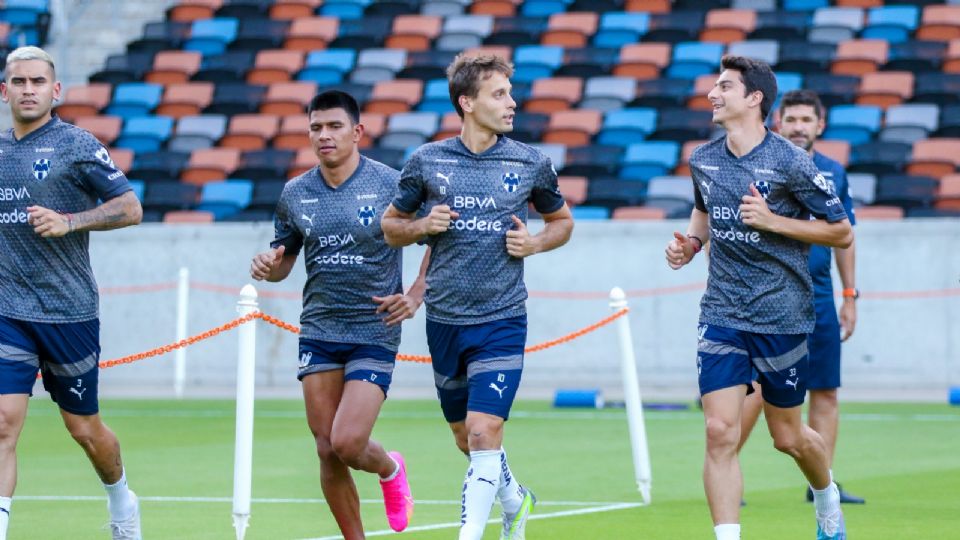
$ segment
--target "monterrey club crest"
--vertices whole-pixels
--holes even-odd
[[[42,158],[34,161],[32,168],[34,177],[39,181],[43,181],[49,174],[51,165],[51,160],[46,158]]]
[[[363,206],[358,209],[357,216],[360,224],[364,226],[368,226],[372,224],[376,216],[376,209],[372,206]]]
[[[765,180],[759,180],[754,183],[757,189],[764,199],[767,199],[770,194],[771,190],[771,186],[769,182]]]
[[[521,180],[519,174],[511,172],[503,173],[502,184],[505,190],[510,193],[516,192],[520,185]]]

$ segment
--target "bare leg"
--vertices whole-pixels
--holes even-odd
[[[331,440],[334,451],[343,463],[354,469],[377,474],[382,478],[390,476],[396,469],[397,465],[377,441],[370,439],[372,430],[385,398],[382,390],[377,385],[364,381],[355,380],[346,382],[332,427]]]
[[[808,414],[808,425],[822,437],[826,448],[828,466],[832,467],[837,439],[839,419],[838,398],[837,389],[828,389],[824,390],[810,390],[810,398]]]
[[[736,386],[708,393],[702,397],[706,431],[706,451],[703,478],[704,486],[714,525],[739,523],[739,511],[743,487],[741,471],[737,454],[737,446],[740,439],[741,417],[746,390],[745,386]]]
[[[321,486],[328,505],[343,535],[346,540],[361,540],[365,538],[360,514],[358,493],[347,465],[337,456],[331,443],[331,435],[333,423],[338,410],[343,390],[343,370],[334,370],[307,375],[302,382],[308,425],[314,437],[321,466]]]
[[[827,451],[823,440],[819,434],[809,427],[803,424],[801,416],[801,407],[781,408],[774,406],[769,403],[764,403],[764,412],[770,433],[774,440],[774,446],[780,451],[793,457],[810,484],[815,489],[824,489],[830,485],[830,478]]]
[[[13,495],[17,479],[17,468],[16,447],[26,416],[29,398],[28,394],[1,394],[0,399],[0,497],[9,497]]]
[[[757,382],[753,382],[754,393],[749,395],[745,398],[741,420],[741,428],[740,439],[737,448],[738,455],[748,439],[758,420],[763,407],[763,403],[760,386]]]
[[[455,443],[459,450],[467,456],[469,456],[470,449],[468,443],[467,429],[465,420],[449,424],[455,439]]]
[[[119,442],[116,436],[103,422],[99,414],[89,415],[76,415],[61,409],[60,413],[69,432],[74,439],[84,450],[102,482],[106,484],[114,484],[120,480],[123,474],[123,467]]]

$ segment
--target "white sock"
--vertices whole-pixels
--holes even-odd
[[[721,524],[714,527],[716,538],[716,540],[740,540],[741,536],[741,529],[740,524]]]
[[[461,524],[459,540],[480,540],[482,535],[497,493],[500,482],[500,450],[486,450],[484,451],[471,451],[470,456],[470,464],[464,482],[462,493]]]
[[[381,478],[380,481],[384,483],[389,482],[396,478],[400,471],[400,464],[390,456],[388,455],[395,465],[395,469],[391,474],[384,478]]]
[[[522,505],[523,497],[520,484],[515,479],[508,465],[505,449],[501,448],[500,453],[500,485],[497,495],[505,513],[512,515],[516,514]]]
[[[12,501],[12,497],[0,497],[0,540],[6,540]]]
[[[840,506],[840,500],[839,491],[835,483],[831,481],[828,487],[821,490],[811,488],[814,498],[814,503],[817,513],[821,515],[828,515],[838,510]]]
[[[103,484],[108,498],[108,510],[113,521],[119,521],[127,518],[131,516],[135,510],[135,506],[128,487],[124,469],[119,480],[111,485]]]

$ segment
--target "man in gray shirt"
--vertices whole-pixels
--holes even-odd
[[[818,540],[842,540],[847,537],[837,489],[830,476],[826,449],[822,437],[802,422],[801,411],[807,378],[807,335],[814,327],[812,283],[808,267],[809,243],[846,247],[853,241],[852,229],[840,201],[807,153],[763,126],[777,93],[776,78],[768,65],[751,59],[727,56],[722,61],[723,70],[708,96],[713,106],[713,121],[727,130],[725,136],[698,147],[690,158],[696,201],[686,236],[676,232],[666,249],[666,261],[675,270],[690,262],[706,241],[710,243],[708,284],[701,303],[697,365],[706,425],[705,489],[718,540],[740,539],[739,510],[743,482],[736,451],[745,396],[752,391],[752,369],[759,371],[767,423],[777,449],[793,457],[811,485],[815,500]]]
[[[391,383],[400,337],[400,322],[413,316],[423,298],[423,281],[419,278],[406,296],[402,292],[401,250],[386,245],[378,218],[390,202],[400,176],[397,170],[360,155],[358,144],[364,133],[356,100],[342,91],[328,91],[315,96],[309,106],[309,137],[320,164],[288,182],[282,192],[275,219],[275,237],[269,250],[256,256],[251,263],[252,278],[274,282],[287,278],[300,252],[304,250],[307,279],[303,290],[298,379],[302,381],[308,424],[314,437],[321,464],[321,484],[326,500],[345,539],[363,539],[358,493],[348,468],[379,474],[388,521],[393,531],[405,530],[414,509],[402,454],[388,451],[369,437]]]
[[[470,458],[462,494],[460,540],[480,540],[494,500],[499,496],[504,510],[502,538],[523,539],[525,523],[536,498],[514,479],[502,448],[503,428],[520,382],[526,336],[525,286],[523,279],[523,258],[566,244],[573,229],[573,219],[559,191],[556,172],[549,159],[537,150],[502,135],[511,130],[516,104],[510,95],[512,66],[500,57],[459,55],[447,69],[451,99],[464,124],[460,136],[422,146],[410,157],[401,174],[399,193],[382,218],[387,242],[398,247],[423,240],[432,248],[426,276],[427,336],[441,409],[454,434],[457,447]],[[525,228],[529,202],[543,216],[545,228],[534,236]]]
[[[40,369],[44,387],[58,405],[68,431],[85,451],[107,491],[111,533],[114,539],[141,539],[138,499],[128,488],[117,438],[101,419],[98,406],[99,344],[98,290],[89,261],[89,231],[116,229],[140,223],[143,211],[123,172],[116,168],[107,151],[92,134],[52,116],[52,100],[59,99],[61,89],[51,57],[38,47],[22,47],[8,54],[5,78],[0,89],[13,114],[13,129],[0,134],[0,538],[5,540],[16,481],[16,445],[27,414],[28,400]]]

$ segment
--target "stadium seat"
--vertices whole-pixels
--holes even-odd
[[[636,182],[626,181],[614,178],[604,178],[602,179],[591,179],[587,187],[587,198],[584,204],[595,207],[604,207],[610,210],[622,206],[636,206],[642,204],[645,198],[646,188],[644,182]]]
[[[109,104],[112,90],[111,85],[104,83],[90,83],[92,84],[74,86],[67,89],[62,102],[56,105],[55,113],[67,122],[82,116],[95,116]]]
[[[395,18],[393,22],[391,35],[386,39],[385,47],[410,51],[425,51],[429,49],[434,39],[441,34],[443,20],[440,16],[418,15],[402,15]]]
[[[435,112],[441,114],[454,111],[454,108],[449,96],[448,85],[448,81],[444,78],[438,78],[429,81],[425,84],[423,92],[423,97],[417,107],[417,111],[430,112]]]
[[[163,85],[186,82],[199,70],[202,58],[199,52],[191,51],[181,51],[174,50],[157,52],[153,59],[152,69],[144,75],[144,81]]]
[[[421,7],[421,13],[427,15],[433,15],[447,17],[462,15],[466,6],[470,2],[457,0],[423,0]]]
[[[934,41],[907,41],[896,43],[891,43],[887,62],[883,69],[898,71],[911,71],[920,76],[930,72],[939,71],[947,50],[947,43]]]
[[[756,28],[757,12],[751,9],[711,9],[706,16],[704,28],[701,32],[699,37],[701,41],[729,44],[742,41]]]
[[[570,1],[564,0],[527,0],[519,3],[520,15],[528,17],[545,17],[557,13],[565,12]]]
[[[356,52],[348,49],[329,49],[312,51],[307,54],[304,66],[297,77],[298,80],[315,82],[318,86],[322,86],[339,83],[344,79],[344,75],[353,69],[356,59]]]
[[[248,209],[255,210],[259,210],[274,211],[282,193],[285,184],[285,180],[280,180],[272,181],[267,180],[263,181],[254,182],[252,194]]]
[[[275,0],[270,7],[269,14],[270,18],[277,19],[290,20],[312,16],[322,3],[322,0]]]
[[[613,74],[617,76],[641,79],[655,79],[659,77],[661,72],[670,62],[673,47],[667,43],[637,43],[625,45],[620,52],[620,63],[614,67]]]
[[[727,55],[744,56],[755,59],[761,60],[774,67],[779,61],[780,42],[773,40],[747,40],[730,43],[727,49]]]
[[[530,145],[537,149],[549,158],[555,170],[560,171],[565,167],[566,161],[566,149],[565,145],[545,143],[534,143]]]
[[[558,184],[560,191],[568,205],[572,207],[580,204],[586,199],[588,182],[587,178],[563,175],[558,177]]]
[[[286,178],[287,171],[292,165],[296,152],[289,149],[275,149],[270,148],[262,150],[246,151],[242,153],[238,167],[230,174],[231,178],[247,178],[259,183],[265,181],[282,180]]]
[[[903,207],[893,206],[875,205],[877,206],[864,206],[856,209],[856,216],[858,221],[867,220],[898,220],[903,219],[905,213]]]
[[[145,209],[165,211],[174,210],[185,210],[193,208],[198,201],[200,190],[199,186],[177,182],[155,182],[147,185],[146,192],[142,202]]]
[[[302,18],[293,18],[283,47],[292,50],[306,51],[311,54],[315,52],[324,52],[317,50],[324,48],[337,38],[339,30],[339,20],[331,17],[306,17]],[[352,49],[340,49],[352,51]]]
[[[560,110],[568,109],[575,103],[579,102],[582,96],[583,80],[579,78],[565,77],[544,78],[534,81],[531,87],[531,95],[524,105],[524,111],[529,112],[539,112],[547,114]]]
[[[596,33],[599,21],[599,15],[594,12],[558,12],[549,16],[547,27],[541,36],[541,43],[545,45],[555,45],[567,48],[582,48],[587,46],[591,37]]]
[[[758,10],[754,31],[749,34],[748,39],[764,40],[774,40],[784,43],[806,40],[807,31],[811,21],[808,12],[802,11],[766,11]]]
[[[387,115],[408,111],[421,100],[423,93],[423,82],[419,80],[398,80],[386,80],[378,82],[374,85],[372,95],[363,109],[367,112],[377,113]]]
[[[405,67],[407,59],[407,51],[391,49],[377,49],[369,48],[359,52],[356,68],[351,72],[349,80],[354,83],[374,84],[381,81],[392,80],[398,72]]]
[[[371,1],[367,6],[365,10],[365,16],[384,15],[396,17],[406,15],[415,14],[422,0],[379,0],[377,1]]]
[[[545,31],[548,20],[544,17],[518,17],[506,16],[495,18],[493,30],[484,40],[484,45],[503,45],[513,47],[539,43],[541,34]]]
[[[634,221],[661,220],[666,218],[666,211],[662,208],[646,206],[623,206],[614,209],[612,214],[611,219],[615,220]]]
[[[583,99],[580,104],[580,108],[597,110],[604,112],[619,110],[623,108],[625,104],[631,102],[636,96],[636,83],[632,78],[624,77],[608,77],[602,76],[587,79],[584,90]]]
[[[671,0],[627,0],[623,5],[623,10],[627,12],[646,12],[651,14],[656,13],[668,13],[671,9]]]
[[[845,168],[850,161],[851,145],[847,140],[829,140],[820,138],[814,144],[814,150],[821,153],[839,163]]]
[[[116,147],[129,149],[136,153],[157,151],[168,138],[172,132],[174,122],[172,118],[160,116],[129,117],[125,121],[120,136],[114,144]]]
[[[254,53],[250,51],[230,51],[222,54],[204,56],[200,68],[191,79],[195,81],[207,81],[216,83],[231,82],[245,82],[245,74],[254,61]]]
[[[293,82],[280,82],[269,85],[260,106],[260,112],[264,114],[286,115],[299,113],[303,113],[310,102],[317,92],[317,85],[311,81],[295,81]]]
[[[309,121],[306,115],[302,113],[285,115],[281,121],[279,132],[272,142],[272,147],[276,149],[284,149],[296,151],[302,149],[310,150],[310,142],[308,137]]]
[[[651,107],[655,108],[680,107],[684,105],[693,88],[693,81],[686,79],[659,78],[638,81],[637,85],[636,98],[628,105],[632,107]]]
[[[562,47],[549,45],[522,45],[514,48],[513,62],[515,66],[515,72],[511,80],[522,82],[532,82],[536,80],[549,77],[562,65],[564,51]]]
[[[143,52],[154,53],[165,50],[173,50],[180,49],[183,43],[189,38],[191,25],[189,22],[167,20],[167,21],[145,23],[142,35],[127,45],[127,52]]]
[[[192,225],[210,223],[214,221],[215,217],[213,213],[206,211],[184,210],[172,210],[164,213],[162,221],[166,224],[190,224]]]
[[[382,147],[371,147],[360,150],[362,154],[367,157],[374,160],[396,169],[401,169],[404,161],[406,149]]]
[[[647,188],[647,200],[677,200],[692,204],[694,201],[694,191],[691,178],[688,176],[657,176],[650,179]]]
[[[152,83],[122,83],[115,87],[112,101],[106,110],[107,114],[118,116],[124,119],[146,115],[155,109],[160,102],[163,87]]]
[[[230,176],[239,164],[240,150],[233,148],[196,149],[191,155],[186,167],[181,172],[181,178],[184,182],[194,184],[202,184],[210,181],[221,180]]]
[[[783,0],[782,5],[784,9],[798,11],[810,11],[825,7],[830,5],[830,0]]]
[[[462,127],[462,119],[454,112],[448,112],[442,116],[439,129],[433,138],[433,141],[440,141],[460,134]],[[517,118],[522,116],[524,113],[515,113],[514,122],[514,130],[511,134],[511,138],[515,140],[521,140],[517,134]],[[543,117],[543,121],[542,126],[545,126],[549,118],[545,115],[536,115]],[[529,137],[525,140],[530,140]]]
[[[875,175],[867,173],[848,173],[847,179],[851,197],[856,205],[868,205],[873,203],[875,199],[876,184],[877,180]]]
[[[865,73],[862,78],[859,93],[856,103],[860,105],[875,105],[885,109],[908,100],[913,96],[914,78],[914,73],[898,71],[884,71],[882,72]]]
[[[935,208],[947,210],[960,210],[960,175],[954,174],[949,174],[940,179],[939,187],[936,195]]]
[[[215,15],[219,17],[234,17],[241,20],[246,19],[250,20],[257,19],[264,19],[268,16],[269,8],[274,0],[227,0],[215,11]]]
[[[627,108],[619,110],[612,110],[606,114],[602,128],[597,138],[597,143],[624,146],[644,139],[655,130],[658,112],[653,108]]]
[[[610,214],[610,210],[604,207],[586,206],[576,206],[571,209],[572,215],[575,221],[588,221],[605,220],[609,219]]]
[[[648,25],[648,31],[643,37],[644,42],[665,42],[670,43],[689,42],[697,40],[704,21],[704,11],[681,10],[662,13],[651,13]]]
[[[320,8],[320,13],[326,16],[336,17],[342,19],[360,19],[363,15],[365,6],[370,2],[354,0],[328,0],[323,2]]]
[[[683,143],[681,147],[679,163],[674,168],[674,175],[681,176],[690,176],[689,160],[694,150],[698,147],[710,141],[707,140],[690,140]]]
[[[549,122],[550,114],[538,113],[516,112],[514,118],[514,128],[511,133],[511,137],[520,142],[531,143],[540,141],[541,137]],[[456,131],[459,133],[459,126]]]
[[[882,109],[876,106],[868,105],[837,105],[830,108],[827,119],[827,126],[822,138],[827,139],[835,139],[846,140],[853,145],[859,144],[869,141],[880,128]]]
[[[393,114],[389,118],[386,131],[378,140],[378,146],[385,148],[405,149],[412,146],[419,146],[430,139],[438,129],[439,123],[439,114],[431,112],[410,112]]]
[[[168,8],[167,15],[168,20],[176,21],[191,22],[198,19],[208,19],[212,17],[217,9],[222,5],[222,0],[180,0],[178,3]]]
[[[133,152],[127,149],[119,148],[110,148],[109,153],[117,169],[124,171],[129,171],[132,166],[134,158]]]
[[[960,37],[960,6],[952,5],[925,5],[921,17],[921,23],[915,34],[915,39],[935,41],[949,41]]]
[[[569,176],[582,176],[594,179],[600,177],[616,177],[624,152],[623,147],[611,145],[584,145],[567,148],[564,158],[563,174]]]
[[[543,142],[563,144],[567,146],[583,146],[588,144],[600,128],[602,120],[601,111],[589,109],[578,109],[576,110],[565,110],[552,113],[546,130],[543,135]]]
[[[149,183],[169,181],[178,181],[181,170],[186,166],[190,154],[182,152],[169,150],[162,150],[155,152],[144,152],[136,154],[128,171],[128,177],[142,179]]]
[[[860,36],[866,39],[882,39],[890,43],[898,43],[907,41],[917,27],[919,16],[918,6],[900,5],[884,6],[870,8],[867,13],[867,23]]]
[[[651,140],[664,140],[681,142],[692,139],[705,139],[709,137],[713,128],[712,117],[712,111],[690,110],[682,109],[662,109],[659,114],[657,128],[647,138]]]
[[[643,206],[651,208],[657,208],[663,211],[667,219],[689,219],[693,208],[693,204],[689,202],[676,198],[672,198],[649,197]]]
[[[234,114],[252,113],[258,110],[267,90],[264,85],[250,85],[243,83],[221,83],[216,85],[211,103],[202,111],[206,114],[222,114],[230,116]]]
[[[238,20],[234,18],[210,18],[194,20],[191,30],[191,36],[183,46],[184,50],[199,52],[205,56],[223,53],[231,42],[236,38],[239,26]]]
[[[494,17],[487,15],[453,15],[447,17],[444,21],[441,34],[437,38],[433,46],[438,50],[458,52],[466,48],[478,46],[483,43],[484,39],[492,33],[494,25]]]
[[[601,14],[598,29],[592,40],[593,45],[597,47],[607,47],[618,48],[639,42],[642,37],[647,31],[649,24],[649,13],[629,13],[616,11]]]
[[[359,19],[349,20],[340,18],[337,37],[327,45],[333,48],[342,48],[362,50],[381,47],[385,39],[389,34],[392,23],[392,17],[372,16]]]
[[[110,146],[118,137],[120,133],[122,125],[122,118],[111,116],[83,116],[75,119],[73,123],[78,127],[87,130],[92,134],[105,146]]]
[[[857,40],[846,40],[838,43],[836,53],[831,68],[831,72],[837,74],[859,76],[875,71],[887,61],[889,49],[889,45],[886,41],[874,39],[861,39]]]
[[[911,175],[939,178],[953,173],[960,162],[960,139],[952,138],[934,138],[917,141],[913,146],[912,161],[907,167],[906,172]]]
[[[103,69],[93,74],[89,77],[90,82],[108,83],[114,85],[142,80],[146,72],[152,66],[154,54],[153,52],[135,52],[126,54],[112,55],[108,56]]]
[[[562,65],[553,73],[557,76],[569,76],[587,78],[610,75],[619,60],[619,50],[612,48],[599,48],[585,47],[585,48],[564,49]]]
[[[166,85],[161,102],[156,109],[156,114],[176,118],[181,118],[185,116],[196,115],[212,103],[214,92],[214,84],[210,82],[189,82],[191,83],[172,84]]]
[[[884,126],[879,135],[879,139],[885,141],[912,143],[925,138],[939,128],[939,119],[940,109],[938,105],[929,103],[912,103],[893,106],[886,110]]]
[[[817,93],[825,107],[831,107],[853,103],[860,87],[860,77],[848,75],[839,75],[816,73],[807,73],[804,77],[804,87]]]
[[[938,179],[924,176],[904,175],[886,175],[879,178],[877,186],[875,203],[879,205],[898,206],[905,209],[921,207],[931,208],[936,198],[939,185]]]
[[[244,151],[259,150],[264,149],[278,132],[279,128],[279,117],[271,114],[240,114],[231,117],[227,131],[219,143],[219,147],[236,148]]]
[[[406,79],[413,79],[428,80],[442,78],[446,78],[446,69],[452,62],[456,56],[456,52],[450,51],[427,50],[425,51],[415,51],[408,53],[407,63],[405,67],[397,74],[397,78]]]
[[[222,182],[207,182],[202,187],[199,203],[195,210],[211,212],[217,221],[236,213],[248,206],[252,198],[253,184],[250,180],[236,179]]]
[[[262,84],[266,85],[278,82],[290,81],[294,75],[300,71],[304,64],[304,55],[301,51],[279,49],[275,50],[262,50],[256,53],[254,65],[246,74],[246,81],[251,84]]]
[[[236,37],[229,45],[230,50],[239,51],[245,50],[256,51],[267,49],[278,49],[283,47],[291,23],[287,21],[263,19],[241,19]]]
[[[628,180],[641,180],[646,181],[654,177],[663,175],[672,170],[677,164],[679,144],[673,141],[646,141],[631,144],[627,146],[621,171],[621,177]]]
[[[812,42],[837,43],[852,39],[863,27],[864,12],[862,8],[852,7],[819,7],[814,12],[812,23],[807,35],[807,39]]]
[[[719,43],[689,42],[681,42],[674,45],[672,60],[666,71],[666,77],[694,79],[700,75],[717,72],[725,47]]]
[[[138,180],[129,180],[128,182],[133,192],[137,199],[142,201],[143,197],[145,193],[145,185],[144,181]]]
[[[908,143],[875,141],[857,145],[852,148],[850,162],[846,169],[851,172],[863,172],[878,175],[902,172],[910,157],[912,145]]]
[[[779,71],[797,72],[802,74],[824,72],[828,70],[836,52],[836,45],[832,43],[814,43],[803,41],[780,41],[779,58],[775,68]]]

